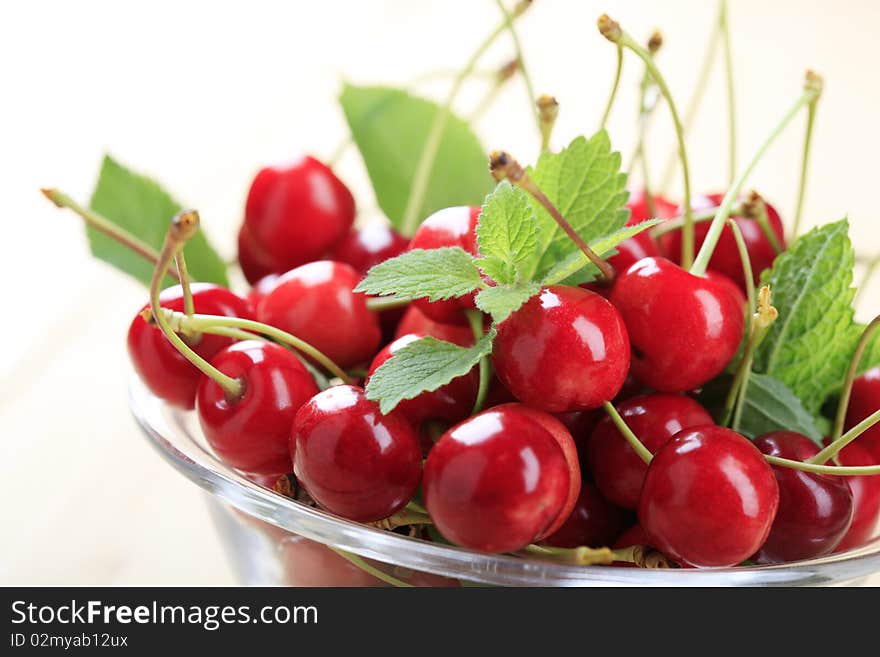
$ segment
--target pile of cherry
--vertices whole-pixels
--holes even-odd
[[[474,309],[473,296],[434,302],[418,299],[403,307],[374,310],[369,298],[352,290],[371,267],[406,250],[458,246],[475,255],[480,208],[453,207],[428,216],[410,242],[382,224],[353,229],[354,201],[346,186],[322,162],[306,157],[291,166],[262,169],[252,184],[239,237],[239,262],[253,289],[244,298],[214,284],[191,285],[194,315],[232,318],[211,330],[210,318],[174,327],[184,343],[226,378],[206,375],[185,358],[147,311],[136,316],[128,333],[128,348],[137,371],[153,393],[181,409],[195,408],[208,443],[225,463],[270,484],[283,474],[321,508],[348,519],[403,528],[415,535],[482,551],[529,553],[564,559],[578,553],[572,548],[608,546],[624,562],[631,546],[655,549],[677,565],[703,567],[782,562],[816,557],[860,545],[872,537],[880,511],[880,476],[832,476],[769,465],[765,455],[804,461],[818,453],[818,447],[804,435],[782,430],[751,440],[714,422],[692,393],[722,372],[735,356],[743,334],[745,301],[740,259],[729,227],[714,251],[708,277],[693,276],[679,266],[681,233],[669,232],[656,242],[647,231],[621,244],[611,262],[618,274],[612,288],[553,286],[544,289],[499,325],[491,359],[494,373],[483,410],[473,413],[479,385],[478,367],[438,389],[402,402],[385,416],[360,386],[402,347],[426,334],[467,347],[482,329],[469,326],[467,314]],[[850,427],[880,408],[880,371],[872,371],[855,381],[846,422]],[[775,251],[753,219],[737,217],[756,275],[772,264]],[[880,463],[880,424],[838,454],[843,466]],[[315,353],[292,350],[272,341],[235,333],[235,326],[255,332],[265,324],[309,344]],[[647,464],[601,407],[608,401],[653,457]],[[180,318],[187,307],[181,285],[162,291],[160,304]],[[648,218],[647,201],[636,192],[628,203],[632,224]],[[655,213],[667,219],[679,215],[678,207],[655,197]],[[778,214],[769,207],[770,223],[780,242],[785,240]],[[324,361],[332,361],[339,376],[329,379],[316,373]],[[709,224],[700,223],[696,234],[698,246]],[[703,200],[711,208],[721,199],[717,196]]]

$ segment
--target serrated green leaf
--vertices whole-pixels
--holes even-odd
[[[543,153],[530,174],[533,180],[582,238],[588,243],[604,235],[608,235],[623,227],[629,217],[629,210],[624,206],[629,195],[625,188],[627,176],[620,171],[621,155],[612,151],[608,134],[602,130],[588,140],[581,136],[572,141],[570,145],[558,153]],[[577,248],[542,205],[530,198],[538,216],[539,248],[540,257],[537,267],[526,278],[541,279],[563,259],[571,255]]]
[[[372,374],[366,388],[366,394],[369,399],[380,402],[381,413],[389,413],[403,400],[414,398],[423,392],[435,390],[456,378],[465,375],[485,356],[491,352],[494,329],[470,347],[463,347],[428,336],[408,344],[398,351]]]
[[[400,228],[416,168],[438,107],[435,103],[409,94],[402,90],[384,87],[364,87],[345,85],[340,102],[353,137],[364,160],[379,206],[396,228]],[[459,205],[478,205],[494,184],[487,170],[486,153],[466,122],[451,114],[444,129],[422,206],[417,213],[420,221],[439,209]]]
[[[820,443],[822,436],[811,414],[803,405],[800,399],[782,382],[770,376],[752,373],[750,376],[740,420],[733,428],[751,439],[771,431],[782,430],[796,431]]]
[[[513,312],[523,305],[529,299],[540,292],[541,288],[540,284],[534,282],[517,284],[510,286],[498,286],[486,288],[476,295],[475,302],[480,310],[491,315],[495,323],[501,323]]]
[[[415,249],[380,263],[369,270],[366,276],[354,290],[374,295],[396,295],[407,298],[418,298],[425,297],[431,301],[462,296],[482,286],[480,274],[471,255],[459,247],[443,247],[435,249]]]
[[[851,286],[854,255],[848,235],[848,221],[843,220],[813,229],[801,237],[775,260],[773,267],[762,275],[761,283],[771,285],[772,302],[779,312],[779,316],[757,351],[754,363],[755,371],[772,376],[786,385],[803,403],[808,412],[816,415],[829,393],[842,383],[851,356],[853,311],[851,306],[854,290]]]
[[[499,284],[508,285],[523,280],[523,273],[534,271],[538,258],[537,217],[526,192],[513,186],[508,181],[502,181],[484,202],[476,231],[479,251],[482,257],[477,263],[484,273]]]
[[[90,201],[90,208],[158,250],[161,249],[170,221],[183,207],[154,181],[128,169],[110,157],[105,155],[97,183]],[[152,279],[153,265],[120,244],[89,226],[87,233],[92,254],[148,285]],[[188,271],[194,280],[228,286],[225,264],[208,242],[203,229],[186,245],[185,252]]]

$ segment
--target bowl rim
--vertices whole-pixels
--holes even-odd
[[[880,535],[859,548],[818,558],[777,565],[695,569],[641,569],[607,566],[582,566],[562,564],[536,558],[524,558],[501,554],[489,554],[404,536],[344,519],[284,497],[262,487],[219,460],[204,444],[194,413],[171,407],[152,394],[138,376],[132,372],[129,384],[129,405],[134,418],[149,442],[172,467],[214,497],[246,514],[303,537],[385,563],[482,584],[505,586],[777,586],[824,585],[845,583],[880,571]]]

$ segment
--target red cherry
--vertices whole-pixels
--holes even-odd
[[[698,567],[733,566],[752,556],[767,538],[779,503],[779,490],[772,470],[756,447],[741,435],[724,427],[702,426],[683,430],[670,439],[654,456],[645,478],[638,509],[639,522],[650,539],[650,543],[672,559]]]
[[[307,402],[296,416],[290,439],[290,448],[296,476],[316,502],[329,511],[351,520],[370,522],[388,517],[406,505],[416,490],[421,473],[421,454],[416,433],[402,415],[396,412],[386,415],[381,414],[378,404],[366,398],[363,389],[353,386],[334,386],[320,393]]]
[[[410,305],[406,310],[397,327],[394,337],[399,338],[410,333],[427,335],[463,346],[471,346],[474,342],[474,336],[470,327],[436,322],[428,317],[414,305]]]
[[[350,231],[331,252],[331,259],[340,262],[347,264],[362,274],[366,274],[369,269],[376,265],[405,251],[409,243],[407,239],[382,222],[373,222],[359,229]]]
[[[215,355],[210,363],[225,374],[242,381],[243,393],[239,399],[229,400],[221,387],[213,379],[202,376],[197,393],[197,407],[200,423],[207,441],[222,460],[234,467],[247,472],[261,474],[283,474],[291,471],[291,462],[288,445],[290,427],[299,408],[319,391],[315,382],[304,366],[292,352],[274,343],[258,340],[249,340],[234,344]]]
[[[637,261],[645,257],[660,256],[660,251],[649,231],[643,231],[637,235],[624,241],[616,247],[618,253],[607,261],[614,267],[615,271],[624,271]],[[646,197],[643,191],[638,191],[631,194],[627,206],[630,210],[630,217],[626,225],[631,226],[656,217],[666,219],[675,217],[678,213],[675,205],[659,196],[653,197],[655,217],[651,217]]]
[[[629,340],[621,317],[610,303],[601,296],[581,288],[556,285],[544,289],[501,323],[494,344],[493,359],[499,379],[521,401],[534,407],[553,412],[562,412],[593,409],[614,398],[624,383],[629,366]]]
[[[431,249],[457,246],[472,254],[477,256],[476,228],[481,209],[480,207],[456,206],[440,210],[430,216],[420,225],[409,246],[410,249]],[[425,299],[418,299],[413,302],[425,315],[437,322],[459,324],[468,323],[462,310],[474,307],[474,293],[458,298],[430,302]]]
[[[436,390],[422,393],[412,399],[401,401],[397,408],[417,429],[423,422],[430,419],[441,419],[450,423],[455,423],[467,417],[473,409],[479,387],[479,376],[477,368],[473,368],[469,373],[456,378]],[[405,346],[423,337],[419,334],[407,334],[397,339],[385,347],[375,356],[369,369],[367,381],[379,367]]]
[[[853,518],[849,529],[834,552],[840,552],[861,546],[876,535],[880,516],[880,474],[870,476],[851,476],[845,477],[852,494]],[[877,460],[870,452],[856,441],[843,448],[837,455],[842,466],[872,466],[877,464]]]
[[[618,277],[610,296],[611,301],[621,314],[630,338],[633,353],[631,371],[638,381],[656,390],[666,392],[683,392],[698,387],[720,374],[737,352],[744,329],[744,314],[742,308],[724,286],[717,281],[692,275],[680,267],[662,258],[647,258],[640,261]]]
[[[246,280],[251,284],[255,284],[260,280],[271,275],[276,275],[289,269],[283,260],[277,260],[263,250],[261,246],[256,243],[247,225],[243,224],[239,230],[238,237],[238,263]]]
[[[610,546],[619,536],[627,520],[627,514],[621,509],[615,506],[602,497],[597,488],[591,484],[586,482],[581,485],[580,493],[573,511],[559,529],[545,538],[541,544],[558,547],[571,548],[582,546],[597,547]]]
[[[599,421],[587,445],[587,458],[597,487],[608,500],[627,509],[636,509],[648,465],[639,457],[613,423],[607,416]],[[626,423],[651,453],[655,453],[674,435],[683,429],[696,426],[713,424],[713,417],[699,404],[687,396],[657,393],[634,397],[617,406],[617,410]]]
[[[312,345],[342,367],[349,367],[368,360],[378,348],[381,336],[378,317],[367,308],[364,294],[352,292],[362,277],[348,265],[331,261],[317,261],[293,269],[282,276],[273,290],[262,300],[257,310],[259,320],[288,332]]]
[[[853,497],[845,478],[829,475],[816,474],[773,465],[772,469],[779,487],[779,507],[768,538],[753,559],[760,563],[780,563],[818,557],[831,553],[841,541],[848,530],[853,516]],[[819,448],[805,436],[792,431],[776,431],[758,437],[754,441],[755,446],[765,454],[798,461],[808,460],[819,452]]]
[[[355,214],[354,200],[349,190],[326,165],[307,155],[288,165],[267,167],[259,171],[252,184],[248,194],[245,211],[245,224],[252,239],[252,246],[277,267],[266,273],[280,273],[297,266],[319,259],[345,237],[352,225]]]
[[[623,532],[619,536],[612,546],[615,549],[630,547],[638,545],[650,546],[650,540],[641,525],[635,524]]]
[[[515,551],[531,543],[552,525],[566,503],[570,488],[569,466],[555,439],[538,423],[511,409],[502,407],[490,409],[468,419],[446,432],[428,454],[423,480],[423,490],[426,507],[436,527],[447,540],[464,547],[489,552]]]
[[[132,321],[127,336],[128,351],[135,370],[153,394],[171,404],[187,409],[193,409],[197,387],[201,374],[167,339],[158,327],[148,324],[138,313]],[[226,289],[213,284],[193,283],[191,289],[195,311],[199,313],[252,319],[252,311],[248,302]],[[209,360],[219,351],[233,343],[229,338],[202,333],[197,344],[191,345],[200,356]],[[178,284],[160,292],[160,307],[182,312],[184,308],[182,289]]]
[[[846,415],[845,428],[848,430],[880,408],[880,367],[874,367],[854,380]],[[857,438],[856,442],[871,453],[875,459],[874,463],[880,462],[880,422],[864,432]]]
[[[260,279],[253,285],[246,298],[254,310],[258,307],[263,298],[273,290],[277,284],[280,277],[278,274],[270,274]]]
[[[763,232],[757,220],[740,217],[732,217],[743,235],[753,270],[754,284],[758,283],[762,271],[770,267],[775,259],[776,253],[772,245]],[[723,274],[735,282],[741,289],[745,289],[745,280],[743,274],[741,260],[732,230],[729,226],[725,226],[709,263],[709,269]],[[661,250],[664,256],[675,262],[681,262],[681,230],[665,234],[660,240]],[[784,228],[778,212],[770,205],[766,204],[769,224],[781,247],[785,248]],[[695,210],[703,210],[718,206],[723,198],[723,194],[711,194],[695,198],[692,203]],[[709,230],[710,222],[700,222],[694,225],[695,249],[699,250]]]

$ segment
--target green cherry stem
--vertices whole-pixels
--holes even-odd
[[[852,389],[862,357],[870,341],[880,327],[880,316],[873,319],[865,328],[862,333],[851,358],[838,403],[831,436],[831,441],[835,441],[842,437],[846,414],[849,404]]]
[[[857,424],[839,438],[835,440],[808,461],[815,464],[824,463],[833,458],[847,445],[873,426],[880,421],[880,410],[877,410]]]
[[[821,78],[808,70],[803,91],[801,95],[759,148],[746,167],[729,188],[722,201],[710,227],[699,253],[689,272],[700,277],[705,274],[707,267],[735,201],[747,179],[773,142],[803,107],[811,103],[821,93],[822,83]]]
[[[678,217],[665,221],[650,230],[651,235],[656,239],[666,234],[683,229],[684,221],[683,215]],[[716,206],[693,214],[692,219],[694,223],[702,223],[713,220],[720,206]],[[735,203],[731,209],[730,214],[736,216],[743,213],[743,204],[739,203]]]
[[[753,271],[747,246],[741,231],[739,227],[733,219],[729,219],[728,224],[732,231],[741,263],[746,289],[748,308],[753,309],[757,307],[757,301],[755,289]],[[751,334],[751,318],[746,330]]]
[[[352,553],[327,544],[328,548],[347,561],[364,571],[382,581],[393,586],[405,588],[413,587],[413,585],[388,574],[381,570],[371,565],[359,556]]]
[[[387,310],[395,309],[403,307],[410,303],[412,299],[405,297],[391,295],[382,297],[367,297],[366,304],[368,309],[375,312],[381,312]]]
[[[605,547],[593,548],[586,546],[581,546],[573,548],[563,548],[531,544],[521,551],[525,554],[554,560],[569,564],[586,566],[593,565],[606,565],[616,562],[631,563],[642,568],[668,568],[672,565],[662,554],[646,546],[639,545],[616,549]]]
[[[181,247],[175,255],[175,263],[180,276],[180,282],[183,295],[184,307],[184,311],[188,316],[192,316],[195,312],[193,299],[191,289],[191,281],[186,264],[184,252]]]
[[[488,355],[479,360],[479,378],[478,391],[472,412],[472,416],[478,413],[482,410],[486,400],[491,376],[491,367]],[[483,328],[483,313],[477,310],[468,310],[466,313],[475,341],[479,341],[484,335]]]
[[[492,83],[481,99],[475,106],[468,117],[468,122],[473,123],[477,122],[494,102],[505,85],[516,73],[519,69],[519,60],[514,58],[502,66],[495,75]]]
[[[530,6],[531,2],[519,2],[511,15],[505,11],[505,18],[478,47],[454,80],[446,99],[435,115],[416,167],[401,225],[401,232],[406,236],[412,236],[419,224],[419,213],[422,207],[435,160],[447,122],[451,114],[452,106],[464,82],[474,69],[478,61],[493,43],[514,19],[518,17]]]
[[[536,96],[530,75],[526,66],[521,43],[514,25],[514,19],[518,18],[531,4],[533,0],[520,0],[514,8],[513,12],[508,12],[501,0],[495,0],[497,5],[505,20],[505,27],[509,33],[514,46],[522,77],[525,84],[528,98],[533,112],[535,112],[535,117],[539,131],[541,131],[541,125],[540,116],[536,113],[537,101]]]
[[[866,266],[865,270],[860,283],[853,297],[853,306],[857,306],[859,300],[867,288],[869,283],[880,266],[880,256],[878,256],[869,261]]]
[[[748,200],[743,204],[743,215],[753,219],[758,223],[759,227],[766,238],[777,255],[782,252],[783,248],[778,239],[770,224],[767,209],[767,205],[763,199],[756,191],[752,191],[749,196]]]
[[[623,62],[623,47],[617,43],[617,55],[616,70],[614,79],[609,97],[599,125],[599,130],[604,129],[606,125],[616,98],[621,77]]]
[[[553,96],[547,95],[543,95],[536,100],[539,115],[542,141],[541,146],[541,153],[546,152],[550,150],[549,145],[552,132],[558,117],[559,109],[559,103]]]
[[[650,192],[650,183],[649,168],[646,160],[645,147],[647,132],[653,113],[657,106],[660,95],[657,91],[647,67],[645,67],[639,87],[638,124],[638,139],[632,155],[628,169],[633,170],[638,162],[642,164],[643,187],[650,216],[654,216],[655,210],[653,196]],[[663,43],[663,37],[659,30],[655,30],[647,42],[647,48],[652,57],[658,52]]]
[[[819,474],[835,475],[840,476],[870,476],[880,474],[880,465],[864,466],[842,466],[824,465],[807,461],[799,461],[765,455],[765,459],[772,465]],[[880,419],[880,411],[878,411],[878,419]]]
[[[719,11],[719,28],[724,48],[725,77],[726,79],[728,110],[729,154],[729,182],[733,183],[736,173],[736,134],[735,87],[734,82],[732,48],[731,50],[731,32],[729,26],[727,4],[726,0],[721,0]]]
[[[640,458],[647,464],[651,462],[653,455],[644,445],[628,426],[612,403],[606,401],[603,405],[605,410],[617,428]]]
[[[811,147],[812,136],[815,117],[819,99],[821,95],[821,92],[809,103],[807,115],[806,128],[802,158],[797,202],[794,221],[792,229],[792,236],[795,237],[799,234],[803,209],[808,171],[808,164]]]
[[[690,177],[682,124],[677,109],[665,80],[655,64],[649,51],[643,47],[621,28],[619,24],[603,14],[598,20],[598,26],[601,33],[610,41],[633,51],[645,64],[667,103],[674,123],[684,183],[684,224],[682,242],[682,264],[685,268],[689,268],[693,260],[694,246],[694,231],[692,218]]]

